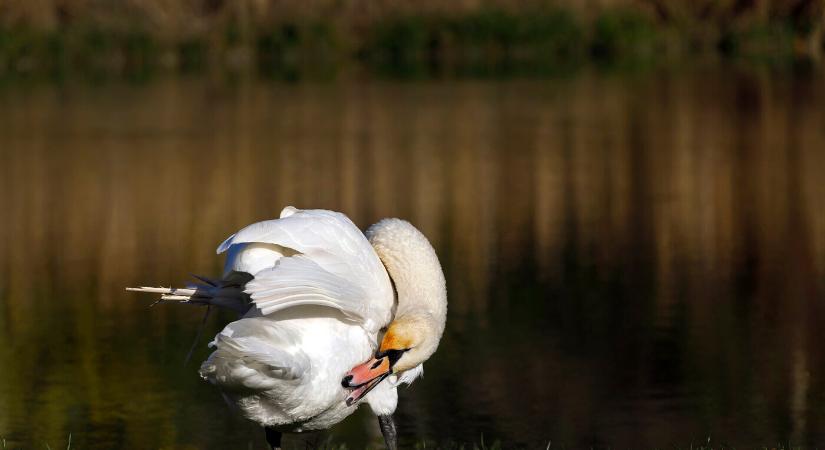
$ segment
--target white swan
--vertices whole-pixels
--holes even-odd
[[[422,364],[435,352],[445,326],[447,302],[445,280],[437,257],[427,238],[411,224],[399,219],[384,219],[368,229],[365,236],[344,214],[323,210],[301,210],[287,206],[278,219],[248,225],[219,246],[218,253],[227,252],[225,270],[221,280],[202,279],[206,284],[181,289],[141,287],[128,290],[160,293],[162,300],[221,306],[238,311],[243,317],[227,325],[210,344],[216,349],[200,368],[200,375],[218,388],[243,416],[265,427],[268,444],[279,449],[281,433],[326,429],[354,412],[354,405],[363,399],[377,416],[388,447],[396,449],[396,432],[391,416],[397,405],[397,384],[410,383],[423,372]]]

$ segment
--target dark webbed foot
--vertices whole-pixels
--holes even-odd
[[[271,450],[281,450],[281,441],[282,433],[277,431],[274,429],[269,427],[265,427],[266,438],[267,442],[271,448]]]
[[[394,421],[391,415],[379,415],[378,418],[380,427],[385,440],[386,445],[388,450],[397,450],[397,433]]]

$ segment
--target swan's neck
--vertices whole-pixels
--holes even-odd
[[[447,301],[446,284],[442,269],[434,250],[425,236],[408,222],[398,219],[384,219],[367,229],[367,235],[372,245],[388,272],[395,286],[398,302],[394,320],[412,316],[431,316],[439,334],[443,331],[446,315]]]

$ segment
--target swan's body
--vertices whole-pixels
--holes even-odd
[[[389,445],[393,448],[385,422],[397,408],[397,383],[410,383],[422,372],[422,364],[435,350],[446,319],[446,290],[442,271],[428,240],[409,223],[396,219],[386,219],[373,226],[365,235],[343,214],[320,210],[300,210],[287,206],[279,219],[252,224],[227,239],[217,250],[228,254],[222,280],[186,289],[141,288],[137,290],[163,293],[163,299],[230,307],[243,315],[226,326],[213,340],[214,351],[199,369],[202,377],[218,387],[243,416],[272,430],[296,432],[329,428],[354,412],[353,403],[363,399],[379,417]],[[382,342],[378,339],[386,326],[390,326]]]

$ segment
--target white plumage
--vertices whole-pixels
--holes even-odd
[[[252,274],[254,278],[246,287],[256,306],[265,315],[293,306],[311,304],[333,307],[360,323],[368,331],[375,332],[390,321],[394,299],[390,279],[378,256],[362,232],[344,214],[323,210],[299,210],[290,206],[283,210],[279,219],[260,222],[247,226],[223,242],[217,249],[218,254],[237,247],[227,259],[226,268]],[[268,243],[272,247],[261,247]]]
[[[369,358],[377,349],[377,334],[380,328],[390,322],[394,299],[390,278],[377,255],[361,231],[344,214],[320,210],[299,210],[287,206],[279,219],[261,222],[247,226],[221,244],[218,253],[230,250],[225,266],[229,271],[248,272],[254,277],[245,287],[255,306],[240,320],[230,323],[214,340],[216,350],[201,367],[201,376],[219,387],[237,405],[244,416],[261,424],[289,431],[324,429],[338,422],[355,410],[344,403],[348,393],[339,382],[348,370]],[[379,403],[385,408],[395,409],[397,395],[394,388],[372,390],[364,399],[368,404]],[[384,415],[393,411],[375,411]]]
[[[160,293],[163,299],[222,306],[241,312],[243,317],[227,325],[211,343],[215,350],[199,369],[202,377],[217,387],[242,416],[278,431],[301,431],[329,428],[356,410],[347,404],[363,399],[379,417],[388,417],[397,409],[397,384],[410,383],[423,372],[422,364],[436,349],[446,319],[446,287],[439,262],[427,239],[409,223],[396,219],[385,220],[370,228],[367,238],[344,214],[322,210],[301,210],[287,206],[278,219],[251,224],[224,241],[216,251],[227,254],[223,279],[186,289],[136,288],[131,290]],[[380,420],[389,447],[394,447],[394,427]],[[379,346],[379,333],[390,324],[389,330]],[[403,343],[402,348],[393,348],[394,343]],[[390,275],[398,292],[397,300]]]

